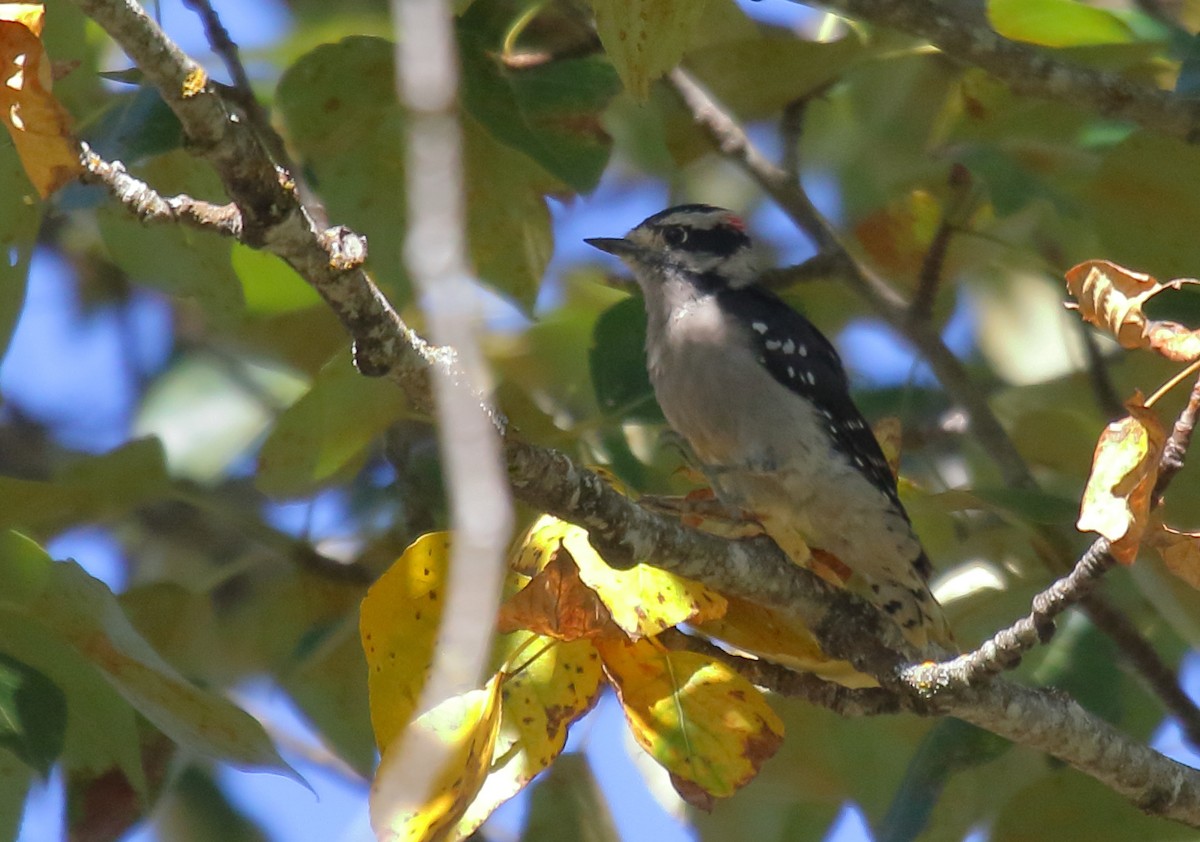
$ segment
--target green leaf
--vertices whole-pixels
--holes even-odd
[[[45,584],[39,592],[19,601],[0,598],[0,647],[46,674],[64,692],[70,710],[91,711],[95,703],[90,695],[81,695],[81,684],[108,684],[129,705],[184,749],[245,767],[261,768],[296,776],[279,756],[258,722],[225,699],[189,684],[135,631],[111,591],[73,562],[52,562],[44,555],[40,561]],[[145,790],[139,759],[131,764],[126,754],[123,768],[137,790]],[[0,557],[0,580],[6,580],[14,562]],[[137,757],[137,738],[130,732],[128,749]],[[18,566],[26,569],[32,560],[28,553]],[[14,626],[23,626],[25,631],[14,633]],[[84,716],[88,728],[97,727]]]
[[[596,19],[597,33],[609,58],[627,89],[641,101],[648,97],[651,83],[678,65],[686,52],[697,44],[707,12],[708,0],[590,0]]]
[[[988,0],[988,17],[994,29],[1001,35],[1011,39],[1052,47],[1065,47],[1125,43],[1135,40],[1129,27],[1111,12],[1073,0]]]
[[[467,191],[467,225],[471,254],[480,280],[513,297],[527,309],[532,307],[553,249],[553,238],[550,216],[543,194],[551,187],[551,180],[540,167],[523,154],[501,144],[468,117],[463,118]],[[497,196],[505,197],[504,202],[495,201]]]
[[[1090,219],[1101,239],[1104,257],[1163,279],[1195,276],[1200,262],[1200,242],[1195,235],[1194,220],[1200,218],[1200,196],[1190,187],[1200,180],[1200,149],[1186,143],[1147,133],[1137,133],[1113,148],[1103,161],[1094,179],[1084,194]]]
[[[17,839],[21,828],[24,802],[32,781],[32,774],[28,765],[10,751],[0,747],[0,839],[11,840]]]
[[[276,96],[289,141],[302,160],[312,187],[320,194],[334,223],[347,225],[368,238],[368,266],[390,296],[401,303],[410,297],[409,281],[403,270],[403,247],[406,213],[404,166],[404,129],[406,118],[396,98],[392,43],[374,37],[351,37],[332,44],[322,44],[296,61],[282,76]]]
[[[174,113],[165,103],[157,90],[151,86],[143,86],[134,92],[114,97],[81,127],[81,132],[98,154],[109,160],[119,160],[129,165],[181,148],[183,138],[182,127]],[[142,72],[135,70],[137,79],[120,79],[141,84]],[[113,78],[113,74],[108,74],[106,78]]]
[[[504,33],[498,32],[487,4],[480,4],[460,21],[458,32],[463,76],[462,95],[465,109],[503,143],[524,153],[557,178],[578,192],[589,192],[597,183],[608,159],[611,143],[601,124],[601,113],[619,89],[619,81],[611,65],[597,57],[558,59],[520,69],[507,68],[499,56]]]
[[[356,372],[348,352],[340,352],[324,366],[308,391],[281,415],[259,453],[256,487],[275,498],[301,496],[319,488],[353,463],[364,459],[367,449],[377,436],[405,413],[407,404],[402,392],[391,382],[382,378],[367,378]]]
[[[122,207],[104,206],[96,212],[100,233],[113,261],[135,281],[186,301],[194,302],[217,328],[228,328],[240,318],[243,308],[241,286],[230,263],[231,242],[216,235],[179,225],[145,226]]]
[[[247,312],[256,315],[284,313],[309,308],[322,302],[320,296],[287,264],[275,255],[234,242],[232,253],[232,267],[241,283]]]
[[[556,842],[567,838],[581,842],[618,842],[620,838],[609,812],[608,805],[599,788],[587,759],[579,753],[561,755],[533,787],[521,842]]]
[[[0,747],[11,751],[45,777],[62,751],[66,727],[67,711],[63,692],[41,672],[12,657],[0,652]]]
[[[685,63],[721,103],[725,103],[742,119],[760,119],[773,115],[786,105],[811,94],[834,81],[869,52],[858,38],[851,35],[834,42],[813,42],[790,37],[760,37],[724,43],[689,52]]]
[[[662,415],[654,396],[647,369],[644,350],[646,325],[644,304],[640,296],[631,296],[619,302],[600,315],[595,324],[589,356],[589,367],[597,401],[603,412],[622,418],[654,422],[662,420]]]
[[[24,301],[29,264],[45,204],[37,200],[36,194],[11,143],[0,144],[0,358],[7,347],[21,311]]]
[[[53,531],[75,523],[111,517],[162,494],[168,483],[161,444],[155,439],[139,439],[103,455],[83,458],[70,465],[50,481],[29,480],[0,476],[0,526],[15,526],[34,531]]]
[[[878,842],[904,842],[920,838],[949,780],[966,769],[988,763],[1013,747],[1009,741],[960,720],[948,718],[937,722],[924,737],[909,765],[884,818],[879,825]]]

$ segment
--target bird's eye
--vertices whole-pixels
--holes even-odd
[[[662,236],[664,241],[668,246],[675,247],[681,246],[688,241],[688,233],[687,229],[681,226],[670,226],[663,229]]]

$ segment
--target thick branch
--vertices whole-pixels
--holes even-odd
[[[1184,98],[1130,80],[1116,73],[1077,66],[1058,59],[1052,52],[1032,45],[1011,41],[997,34],[982,15],[971,15],[974,5],[950,0],[821,0],[818,4],[849,17],[893,28],[928,41],[953,58],[981,68],[1008,84],[1014,91],[1070,104],[1192,143],[1200,139],[1200,101]]]

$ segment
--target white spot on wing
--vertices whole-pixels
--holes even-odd
[[[783,343],[782,349],[785,354],[790,354],[794,353],[795,349],[795,343],[790,338]]]
[[[768,332],[768,327],[765,323],[761,322],[753,322],[751,326],[757,332],[764,335]]]

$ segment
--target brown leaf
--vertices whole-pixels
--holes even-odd
[[[40,41],[45,10],[42,4],[0,4],[0,71],[5,82],[0,87],[0,113],[27,174],[40,196],[44,198],[75,178],[81,170],[78,146],[70,131],[70,116],[50,92],[52,68]]]
[[[567,549],[560,545],[548,563],[518,592],[501,607],[499,618],[499,630],[504,633],[525,629],[563,641],[570,641],[601,636],[624,637],[624,633],[616,626],[608,609],[593,590],[582,582],[577,565]]]
[[[1147,543],[1157,551],[1170,571],[1194,588],[1200,589],[1200,533],[1179,531],[1161,524],[1159,529],[1154,530],[1147,539]]]
[[[1151,501],[1150,496],[1157,477],[1159,461],[1166,438],[1165,432],[1155,413],[1144,406],[1140,393],[1125,404],[1131,415],[1109,424],[1100,436],[1094,454],[1091,474],[1084,492],[1077,529],[1096,532],[1110,540],[1112,556],[1125,565],[1133,562],[1148,521]]]
[[[1135,272],[1105,260],[1092,260],[1078,264],[1066,273],[1067,290],[1078,302],[1075,306],[1086,321],[1111,333],[1124,349],[1148,348],[1173,361],[1190,362],[1200,358],[1200,331],[1194,331],[1174,322],[1149,320],[1143,310],[1149,299],[1166,289],[1180,289],[1183,285],[1200,283],[1194,279],[1175,279],[1163,284],[1147,274]]]

